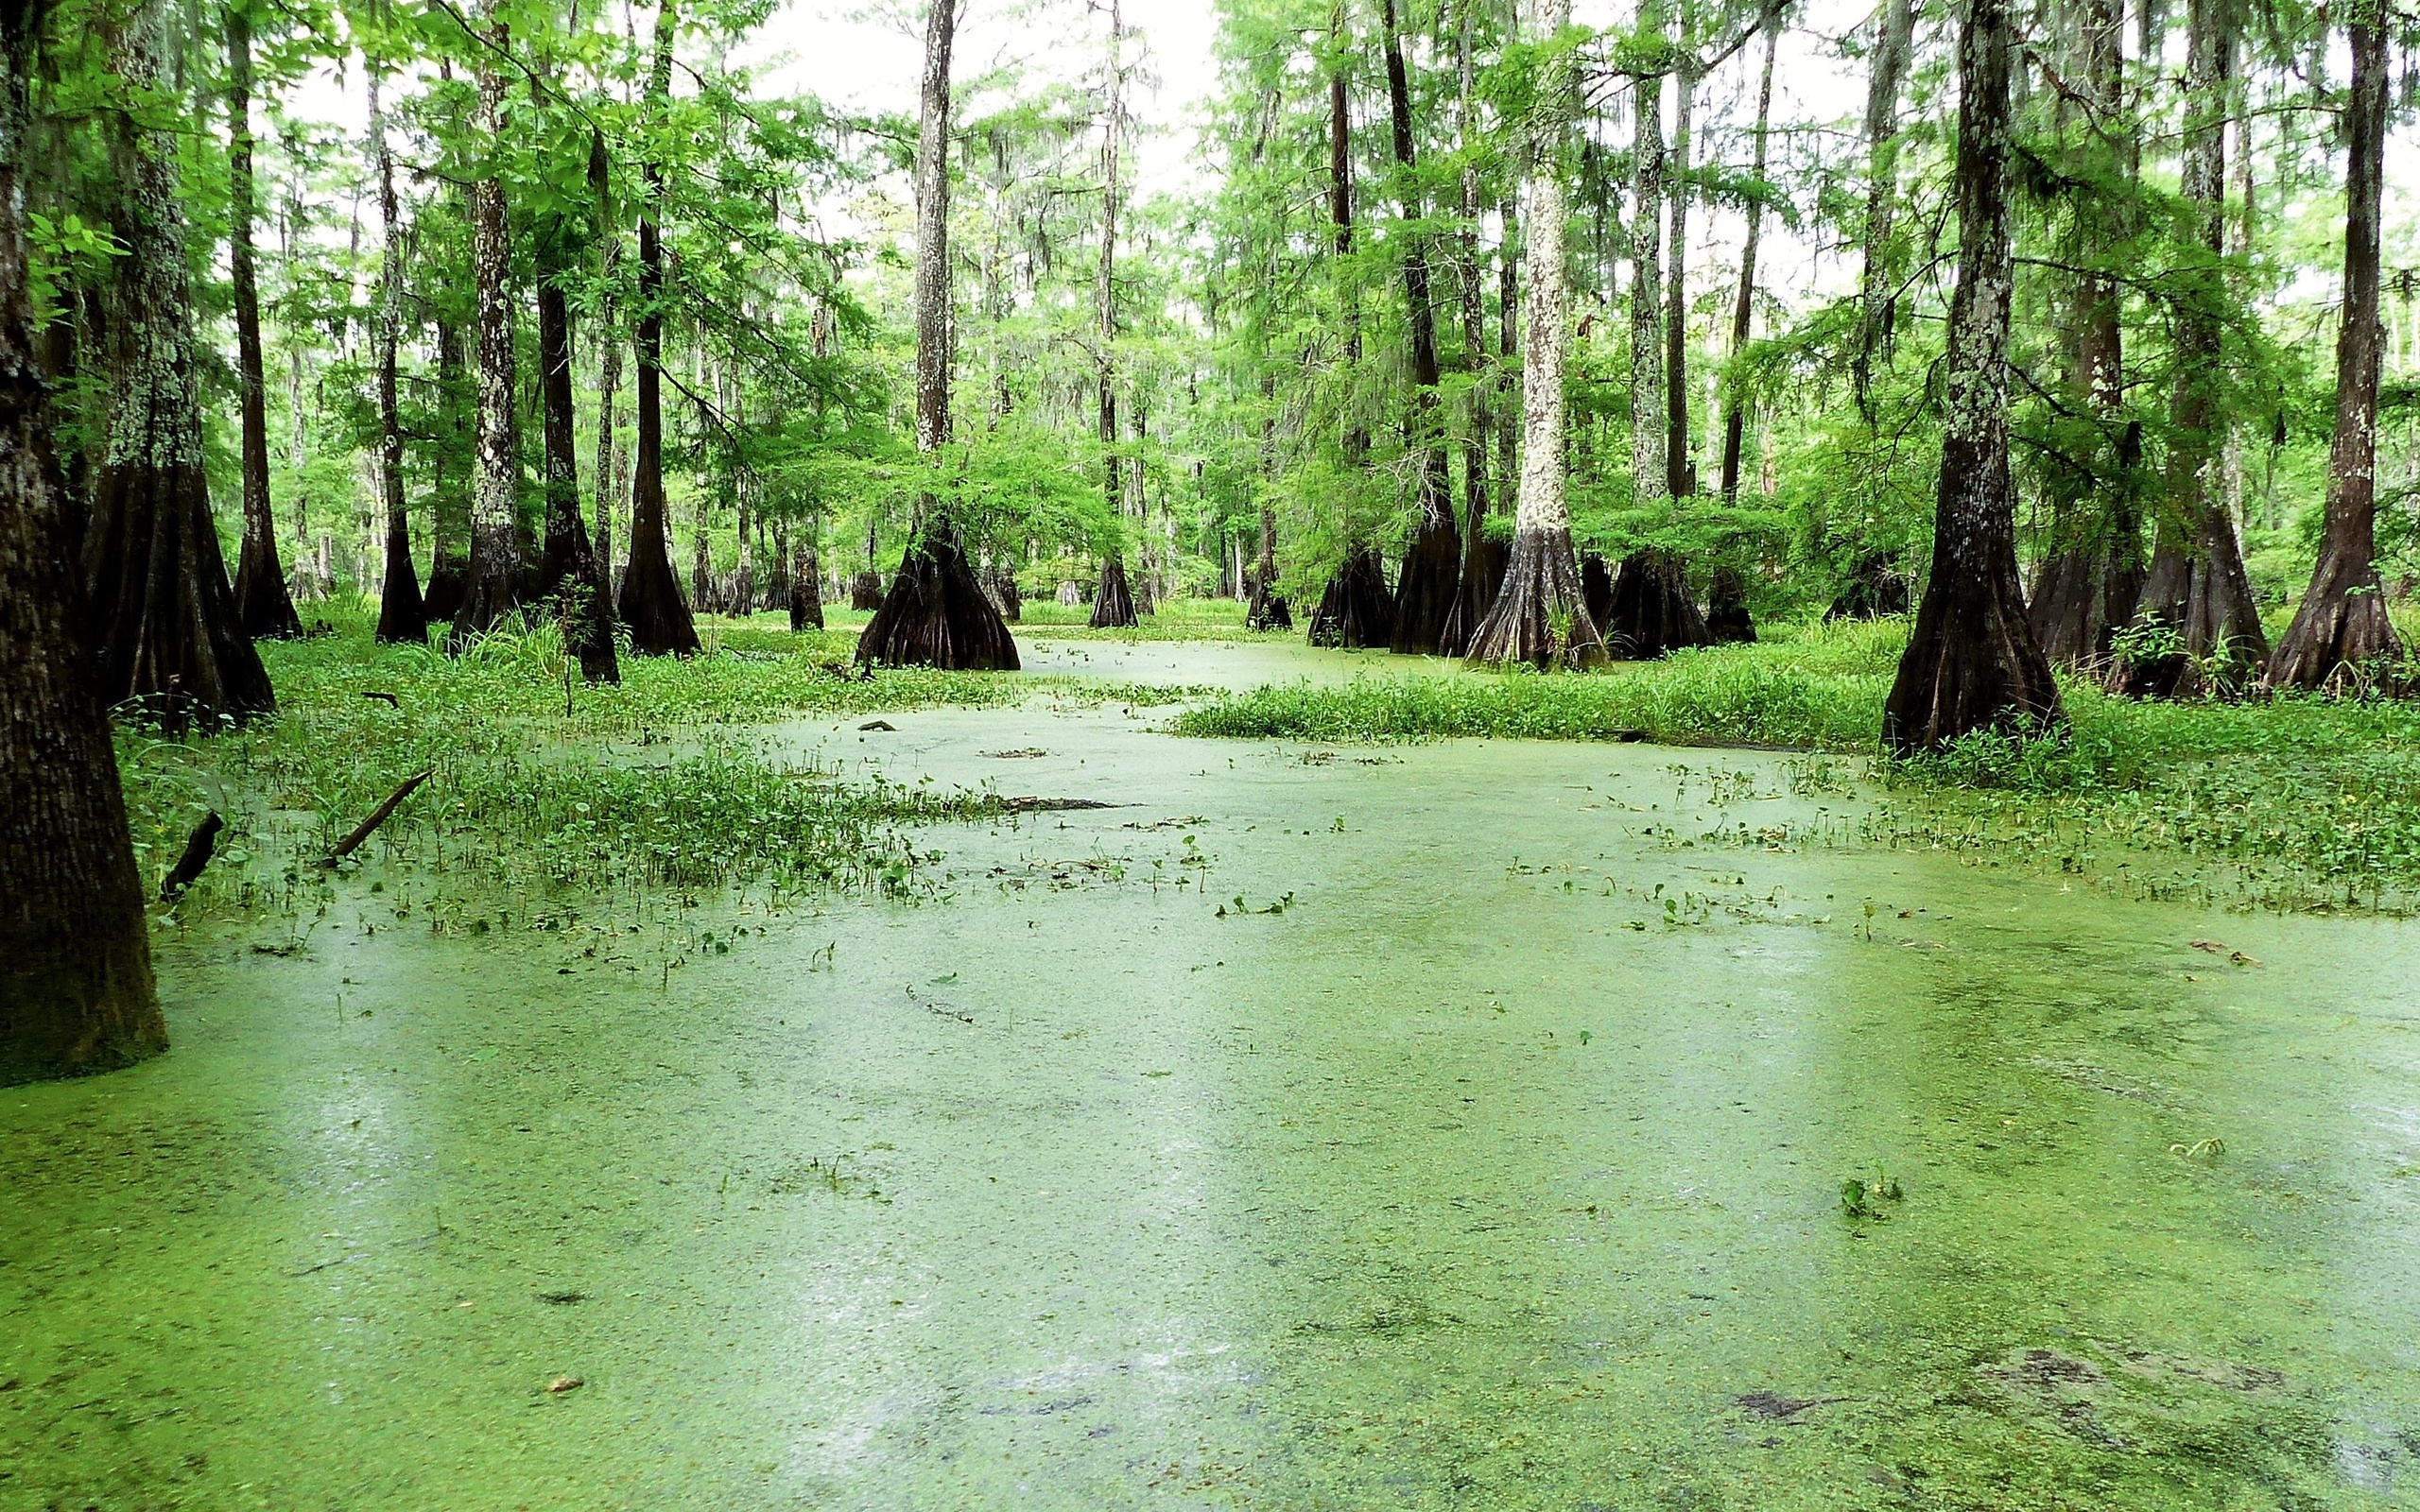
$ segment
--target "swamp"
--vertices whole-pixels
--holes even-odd
[[[2420,191],[2409,148],[2420,23],[2388,4],[2289,0],[0,0],[0,1512],[1058,1508],[2377,1512],[2420,1502]]]

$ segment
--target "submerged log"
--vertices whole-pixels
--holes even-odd
[[[1310,644],[1349,649],[1388,646],[1392,642],[1393,626],[1393,601],[1386,587],[1383,563],[1375,547],[1365,547],[1354,552],[1329,582],[1308,627],[1307,636]]]
[[[1624,559],[1615,584],[1610,612],[1601,631],[1611,654],[1634,660],[1653,660],[1675,650],[1712,644],[1713,637],[1687,589],[1685,563],[1677,553],[1652,548],[1634,552]]]
[[[1003,620],[983,592],[947,520],[936,517],[908,548],[889,590],[860,636],[855,656],[863,663],[890,666],[921,665],[951,670],[1018,670],[1019,654]]]

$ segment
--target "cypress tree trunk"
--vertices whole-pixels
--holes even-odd
[[[1538,124],[1526,146],[1527,339],[1523,391],[1523,454],[1514,540],[1503,585],[1489,614],[1475,632],[1469,656],[1474,662],[1582,667],[1603,663],[1607,653],[1582,600],[1565,501],[1564,371],[1566,348],[1564,240],[1566,213],[1563,163],[1576,93],[1568,56],[1555,59],[1541,84]],[[1554,37],[1570,23],[1570,0],[1529,0],[1526,31],[1535,43]],[[1662,430],[1651,423],[1642,428],[1661,439]]]
[[[1736,367],[1742,357],[1753,332],[1753,309],[1763,206],[1760,198],[1752,200],[1746,208],[1740,275],[1734,304],[1730,349],[1735,369],[1726,385],[1724,424],[1721,456],[1720,490],[1726,503],[1737,503],[1748,405],[1745,385]],[[1765,180],[1772,81],[1783,14],[1782,5],[1768,0],[1759,18],[1766,43],[1759,85],[1753,150],[1752,178],[1760,185]],[[1753,627],[1747,635],[1737,639],[1754,639]]]
[[[383,643],[425,644],[429,622],[412,559],[404,475],[405,448],[399,409],[397,362],[404,301],[401,216],[380,94],[381,70],[372,65],[368,79],[372,156],[377,176],[383,239],[379,303],[374,330],[380,432],[378,469],[386,524],[385,567],[376,636]]]
[[[255,638],[286,639],[300,637],[301,626],[279,561],[269,488],[263,356],[252,232],[255,209],[252,130],[251,122],[251,43],[250,20],[242,0],[236,0],[222,10],[229,68],[230,258],[233,313],[237,333],[241,464],[244,526],[234,590],[237,616],[247,634]]]
[[[2163,487],[2165,501],[2138,620],[2172,631],[2177,648],[2165,654],[2136,657],[2119,670],[2118,685],[2135,696],[2172,696],[2196,691],[2212,674],[2221,687],[2237,687],[2258,675],[2270,653],[2233,523],[2213,488],[2222,434],[2221,351],[2225,290],[2220,261],[2223,249],[2224,136],[2237,19],[2230,0],[2193,0],[2189,16],[2184,196],[2201,214],[2207,261],[2177,299],[2173,320],[2176,370],[2170,407],[2171,442]]]
[[[1331,45],[1335,55],[1329,75],[1328,197],[1333,243],[1345,331],[1342,343],[1346,372],[1357,372],[1362,356],[1358,294],[1349,264],[1354,249],[1348,81],[1344,68],[1345,26],[1342,4],[1331,10]],[[1327,585],[1306,626],[1306,639],[1313,644],[1354,649],[1392,643],[1394,607],[1385,586],[1383,563],[1374,546],[1357,542]],[[1346,419],[1340,443],[1346,467],[1357,472],[1366,465],[1369,438],[1355,414]]]
[[[1675,72],[1675,116],[1672,147],[1673,178],[1669,186],[1670,226],[1664,328],[1666,349],[1665,387],[1668,432],[1666,450],[1668,487],[1673,497],[1694,494],[1697,486],[1689,421],[1685,272],[1694,95],[1697,82],[1691,8],[1684,1],[1680,21],[1682,50]]]
[[[977,582],[959,541],[955,524],[933,497],[922,500],[923,527],[905,551],[900,570],[860,636],[855,656],[867,663],[969,670],[1018,670],[1020,658],[1005,624]],[[919,452],[929,458],[950,440],[951,269],[946,240],[949,199],[950,75],[956,9],[948,0],[937,0],[929,8],[920,97],[920,127],[916,165],[917,261],[914,303],[916,322],[916,438]]]
[[[125,252],[115,260],[113,388],[107,451],[95,476],[81,558],[85,644],[95,649],[104,702],[136,700],[170,729],[182,729],[194,716],[238,719],[274,708],[274,695],[257,654],[238,619],[207,496],[197,369],[197,345],[174,133],[123,121],[112,136],[118,189],[114,229]],[[115,60],[116,72],[136,89],[163,88],[167,70],[168,0],[150,0],[130,21]]]
[[[2016,572],[2006,388],[2013,266],[2006,180],[2012,105],[2010,84],[2013,43],[2008,0],[1966,0],[1960,39],[1961,99],[1953,191],[1960,230],[1959,277],[1949,314],[1944,451],[1938,482],[1932,566],[1913,630],[1885,708],[1885,744],[1902,756],[1938,748],[1976,730],[1997,729],[2023,734],[2048,729],[2063,719],[2058,690],[2026,617]]]
[[[520,605],[523,557],[518,530],[518,463],[514,408],[516,384],[513,318],[509,295],[510,243],[501,170],[493,166],[471,189],[473,257],[476,304],[475,351],[476,391],[470,569],[448,644],[456,652],[506,619]],[[491,53],[483,53],[477,75],[479,127],[492,153],[503,152],[503,77]],[[498,54],[510,43],[505,24],[499,20],[490,27],[489,45]]]
[[[622,248],[611,197],[610,162],[600,129],[593,131],[587,177],[596,216],[595,235],[600,248],[599,271],[603,290],[597,321],[599,406],[595,463],[595,527],[593,552],[596,568],[596,613],[611,627],[616,617],[614,609],[615,588],[612,544],[612,521],[617,499],[626,495],[625,456],[616,442],[616,405],[623,364],[621,344],[614,335],[615,309],[614,283]]]
[[[1122,97],[1121,38],[1122,11],[1116,0],[1111,0],[1111,32],[1102,153],[1103,210],[1096,282],[1098,424],[1102,455],[1104,494],[1110,517],[1122,521],[1125,511],[1122,464],[1116,452],[1117,433],[1114,346],[1117,327],[1114,275],[1120,193],[1118,132]],[[1119,551],[1114,549],[1102,564],[1090,619],[1092,627],[1132,627],[1139,623]]]
[[[1251,576],[1246,627],[1255,630],[1291,629],[1292,622],[1289,606],[1276,589],[1276,530],[1274,509],[1270,494],[1275,467],[1274,428],[1275,424],[1274,374],[1267,368],[1267,354],[1263,352],[1260,391],[1262,404],[1259,458],[1261,491],[1258,512],[1258,536],[1255,564]]]
[[[432,568],[424,597],[424,612],[429,623],[450,626],[463,602],[469,571],[471,450],[463,403],[466,367],[459,326],[441,312],[436,318],[436,384],[439,405],[437,420],[441,442],[435,463],[432,492]]]
[[[793,545],[788,598],[791,630],[799,633],[811,627],[819,631],[824,628],[819,560],[814,539],[817,527],[811,522],[807,530]]]
[[[2323,538],[2309,586],[2270,666],[2273,684],[2314,689],[2342,679],[2365,686],[2380,663],[2399,657],[2401,648],[2384,604],[2375,559],[2374,536],[2377,413],[2384,331],[2380,318],[2380,219],[2388,101],[2386,17],[2379,0],[2358,0],[2349,21],[2352,70],[2346,122],[2349,150],[2343,300],[2338,349],[2338,395]]]
[[[545,482],[544,544],[534,591],[538,600],[558,600],[556,614],[564,628],[567,653],[579,659],[584,679],[591,683],[619,681],[613,620],[605,600],[602,574],[579,507],[573,371],[573,339],[567,296],[560,281],[570,273],[562,258],[544,256],[537,296]],[[557,223],[548,235],[558,249],[569,233],[566,227]]]
[[[2142,573],[2139,523],[2133,508],[2132,475],[2138,454],[2137,430],[2120,423],[2123,394],[2120,312],[2117,284],[2096,266],[2113,234],[2104,215],[2079,210],[2077,261],[2087,270],[2077,275],[2068,315],[2072,387],[2100,423],[2106,451],[2116,462],[2116,484],[2095,471],[2053,481],[2050,547],[2042,563],[2028,610],[2044,651],[2053,665],[2096,666],[2106,653],[2112,627],[2134,618]],[[2077,19],[2083,30],[2083,74],[2098,119],[2085,123],[2086,152],[2091,152],[2121,108],[2122,25],[2114,0],[2084,0]],[[2103,496],[2109,507],[2095,509]]]
[[[6,49],[7,76],[0,83],[0,1085],[112,1069],[158,1053],[167,1045],[148,954],[147,923],[111,735],[75,610],[74,541],[49,441],[48,387],[35,347],[23,207],[28,84],[44,8],[41,0],[0,0],[0,49]]]
[[[1463,442],[1464,526],[1463,558],[1454,598],[1439,639],[1439,654],[1461,655],[1467,651],[1473,632],[1491,609],[1504,570],[1505,547],[1485,535],[1489,500],[1487,472],[1495,383],[1486,359],[1482,283],[1478,232],[1481,213],[1478,170],[1469,156],[1475,146],[1476,76],[1472,43],[1473,0],[1461,0],[1457,26],[1457,133],[1466,159],[1461,179],[1461,218],[1458,267],[1464,358],[1471,382],[1468,426]]]
[[[1651,510],[1669,497],[1672,463],[1669,453],[1661,249],[1666,164],[1661,112],[1663,77],[1660,71],[1640,74],[1634,82],[1633,236],[1633,281],[1630,316],[1631,333],[1632,457],[1634,507]],[[1659,0],[1643,0],[1640,18],[1641,28],[1661,31],[1665,24]],[[1530,215],[1533,239],[1539,232],[1534,207]]]
[[[1674,650],[1709,644],[1714,640],[1687,588],[1685,565],[1679,555],[1656,548],[1634,552],[1622,561],[1600,628],[1609,654],[1634,660],[1658,659]]]
[[[1897,259],[1892,243],[1897,182],[1899,97],[1912,49],[1914,12],[1912,0],[1886,0],[1876,25],[1864,126],[1868,147],[1867,206],[1864,223],[1858,344],[1852,357],[1852,386],[1858,407],[1869,425],[1874,422],[1870,390],[1874,360],[1889,350],[1895,325],[1897,292]]]
[[[1434,655],[1440,652],[1459,582],[1462,546],[1450,494],[1450,468],[1438,393],[1440,371],[1426,237],[1409,233],[1403,263],[1411,347],[1410,445],[1416,458],[1415,494],[1420,518],[1399,570],[1390,648],[1396,654]],[[1384,53],[1388,77],[1392,146],[1402,186],[1401,211],[1407,226],[1416,225],[1422,216],[1407,70],[1398,32],[1394,0],[1380,0]]]
[[[617,604],[619,617],[630,632],[632,651],[641,655],[691,655],[700,647],[689,605],[683,602],[668,554],[668,525],[662,472],[661,369],[663,350],[664,267],[658,219],[665,190],[662,163],[650,156],[645,167],[646,193],[639,215],[639,305],[634,332],[636,428],[630,552]],[[652,114],[660,120],[667,106],[675,41],[679,23],[677,0],[661,0],[656,24],[653,64],[646,95]]]

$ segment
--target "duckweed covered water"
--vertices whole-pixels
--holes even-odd
[[[357,877],[300,954],[260,954],[254,928],[164,946],[173,1054],[112,1078],[0,1092],[0,1505],[136,1507],[2376,1507],[2420,1504],[2420,1028],[2413,925],[2164,908],[1923,856],[1796,846],[1846,800],[1789,798],[1778,757],[1461,742],[1375,751],[1171,740],[1141,715],[1028,709],[892,714],[893,732],[802,724],[782,736],[802,756],[1115,806],[938,832],[947,901],[573,917],[530,929],[528,899],[497,898],[494,931],[434,935]]]

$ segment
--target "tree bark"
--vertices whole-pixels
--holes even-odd
[[[580,508],[574,379],[574,332],[567,289],[579,237],[571,215],[549,211],[537,225],[537,307],[544,491],[543,548],[531,590],[535,601],[556,601],[552,612],[563,630],[566,654],[576,658],[588,683],[618,682],[614,619],[600,566]],[[594,138],[586,167],[589,191],[601,198],[607,187],[601,140]],[[532,104],[545,109],[548,86],[543,75],[532,82]]]
[[[1483,284],[1478,229],[1482,215],[1477,164],[1476,75],[1472,39],[1474,0],[1461,0],[1456,31],[1458,144],[1465,156],[1461,180],[1461,226],[1457,258],[1464,360],[1471,382],[1468,423],[1463,442],[1464,521],[1461,574],[1437,647],[1441,655],[1465,655],[1473,634],[1492,608],[1505,568],[1506,545],[1488,538],[1485,527],[1490,499],[1487,475],[1495,383],[1485,347]]]
[[[2014,45],[2007,0],[1966,0],[1958,52],[1961,96],[1953,190],[1960,229],[1959,277],[1949,314],[1944,449],[1938,483],[1932,566],[1916,621],[1885,708],[1885,745],[1902,756],[1938,749],[1975,730],[1989,729],[2023,735],[2048,730],[2063,720],[2059,692],[2027,619],[2016,570],[2006,388],[2013,266],[2006,179],[2012,109],[2010,79]]]
[[[567,295],[561,281],[570,276],[567,258],[543,254],[537,293],[545,488],[544,544],[535,585],[536,599],[559,601],[555,613],[564,628],[566,653],[578,659],[585,680],[592,683],[619,681],[613,618],[605,599],[603,578],[579,507],[573,368],[573,336]],[[568,228],[559,223],[549,232],[559,248],[568,237]]]
[[[2067,322],[2071,346],[2071,383],[2101,434],[2094,456],[2105,455],[2117,464],[2105,476],[2097,466],[2052,480],[2050,541],[2028,610],[2043,650],[2053,665],[2094,666],[2105,657],[2112,628],[2135,617],[2142,573],[2139,520],[2134,507],[2133,483],[2139,432],[2123,422],[2122,340],[2118,285],[2100,266],[2117,230],[2096,207],[2082,206],[2073,216],[2078,234],[2077,262],[2086,270],[2076,275]],[[2083,129],[2089,153],[2122,110],[2122,24],[2115,0],[2083,0],[2078,18],[2083,32],[2082,72],[2093,117]],[[2090,163],[2078,177],[2089,183]]]
[[[1348,389],[1348,413],[1340,440],[1345,467],[1357,472],[1366,465],[1369,438],[1352,409],[1349,389],[1362,358],[1358,293],[1349,261],[1354,251],[1353,188],[1344,12],[1340,2],[1332,9],[1328,127],[1328,203],[1344,333],[1343,352]],[[1393,622],[1392,599],[1386,592],[1383,566],[1374,546],[1356,541],[1327,585],[1306,626],[1306,638],[1311,644],[1355,649],[1392,643]]]
[[[111,142],[118,188],[114,229],[125,252],[115,260],[113,398],[107,450],[95,478],[81,556],[85,641],[95,652],[101,696],[109,704],[133,700],[169,729],[182,729],[194,718],[239,720],[274,708],[274,695],[257,654],[238,619],[207,496],[195,327],[175,133],[143,126],[124,117]],[[168,69],[168,0],[150,0],[131,19],[116,51],[115,71],[138,91],[160,88]]]
[[[462,603],[456,615],[447,646],[456,653],[506,620],[520,606],[523,568],[518,516],[518,459],[515,428],[516,384],[513,317],[509,289],[511,245],[500,164],[493,163],[471,189],[473,260],[475,290],[475,392],[471,561]],[[489,151],[499,159],[504,151],[503,75],[494,56],[510,45],[505,23],[492,24],[477,73],[478,126]]]
[[[1433,655],[1440,652],[1459,581],[1462,546],[1451,499],[1448,457],[1438,393],[1440,374],[1426,238],[1414,230],[1424,213],[1416,179],[1416,155],[1406,63],[1399,36],[1394,0],[1381,0],[1383,48],[1388,77],[1392,150],[1401,179],[1401,212],[1408,231],[1403,266],[1411,347],[1410,446],[1416,460],[1417,525],[1398,573],[1391,649],[1397,654]]]
[[[1867,200],[1862,234],[1863,255],[1859,287],[1859,325],[1852,363],[1852,389],[1859,411],[1870,426],[1875,422],[1870,391],[1874,360],[1889,351],[1896,323],[1897,261],[1892,239],[1897,187],[1899,98],[1912,50],[1914,13],[1912,0],[1887,0],[1876,21],[1864,126],[1868,148]]]
[[[466,366],[460,326],[441,310],[435,318],[438,444],[432,489],[432,568],[424,597],[424,613],[431,624],[451,625],[463,601],[469,571],[471,450],[464,401]]]
[[[1668,432],[1666,454],[1668,492],[1678,498],[1696,492],[1696,472],[1689,420],[1688,367],[1686,359],[1686,270],[1687,217],[1691,188],[1693,107],[1697,77],[1690,6],[1684,2],[1680,21],[1682,46],[1675,71],[1675,114],[1671,154],[1673,170],[1668,189],[1670,226],[1665,281],[1665,387]]]
[[[2321,548],[2308,587],[2270,666],[2269,679],[2276,686],[2316,688],[2342,681],[2366,687],[2385,662],[2400,658],[2401,646],[2386,610],[2375,559],[2376,431],[2385,333],[2379,310],[2381,205],[2388,110],[2387,18],[2378,0],[2357,0],[2348,26],[2352,68],[2345,123],[2349,147],[2343,297],[2337,357],[2338,396]]]
[[[928,665],[946,669],[1015,671],[1019,666],[1018,651],[1004,621],[976,578],[949,512],[930,494],[922,501],[923,526],[905,552],[900,569],[860,637],[856,653],[858,661],[884,665]],[[920,94],[920,127],[915,168],[918,243],[914,297],[916,331],[916,443],[928,459],[942,451],[951,438],[952,274],[946,239],[950,189],[951,65],[957,0],[930,0]]]
[[[787,602],[792,632],[802,632],[810,627],[819,631],[825,627],[821,598],[819,559],[815,541],[818,531],[817,523],[810,519],[805,529],[792,546]]]
[[[2169,413],[2172,435],[2163,484],[2164,507],[2137,621],[2169,631],[2174,646],[2134,656],[2118,671],[2118,686],[2135,696],[2172,696],[2201,690],[2208,680],[2231,689],[2258,677],[2270,650],[2245,571],[2234,524],[2212,488],[2222,434],[2221,351],[2225,297],[2223,271],[2225,130],[2237,18],[2230,0],[2193,0],[2189,18],[2183,192],[2201,218],[2204,265],[2181,283],[2172,319],[2176,370]]]
[[[1638,75],[1633,85],[1634,136],[1633,164],[1633,280],[1630,315],[1631,334],[1632,460],[1634,507],[1650,510],[1671,494],[1661,246],[1663,230],[1666,157],[1661,111],[1664,77],[1660,68]],[[1660,35],[1666,24],[1659,0],[1643,0],[1640,28]],[[1531,212],[1532,236],[1537,234],[1535,211]]]
[[[395,644],[425,644],[428,620],[412,557],[404,477],[405,449],[399,404],[397,361],[404,305],[403,232],[380,92],[382,71],[373,64],[368,77],[372,159],[377,177],[383,239],[379,298],[374,335],[380,433],[378,470],[386,526],[385,567],[376,633],[378,641]]]
[[[235,0],[222,10],[228,62],[231,298],[237,336],[243,530],[234,592],[238,618],[247,634],[260,640],[299,638],[302,628],[279,561],[269,486],[263,354],[253,242],[255,194],[251,102],[252,71],[251,20],[241,0]]]
[[[0,827],[0,1085],[115,1069],[167,1047],[148,953],[148,927],[111,734],[76,611],[75,542],[49,439],[48,386],[35,346],[29,282],[30,252],[23,213],[29,80],[45,8],[42,0],[0,0],[0,43],[8,67],[0,87],[0,811],[9,816]]]
[[[669,558],[666,507],[663,479],[661,379],[663,350],[664,265],[659,220],[666,185],[662,162],[650,154],[644,167],[645,191],[638,221],[640,270],[635,328],[635,438],[630,554],[616,606],[635,654],[690,656],[700,648],[689,604],[684,603]],[[668,107],[674,48],[679,23],[678,0],[662,0],[658,12],[647,101],[651,115],[660,123]]]
[[[1522,661],[1541,667],[1601,665],[1606,649],[1582,600],[1565,499],[1564,373],[1567,343],[1564,232],[1567,216],[1563,164],[1577,94],[1569,53],[1557,45],[1548,51],[1526,149],[1525,192],[1527,301],[1523,405],[1523,453],[1513,545],[1496,601],[1472,639],[1470,661],[1496,664]],[[1532,44],[1552,43],[1570,25],[1571,0],[1529,0],[1525,29]],[[1643,427],[1660,439],[1661,427]]]
[[[1730,349],[1734,369],[1726,385],[1724,425],[1721,457],[1720,490],[1726,502],[1736,504],[1738,490],[1748,398],[1743,376],[1737,370],[1753,333],[1753,311],[1763,206],[1760,197],[1746,206],[1740,274],[1734,304]],[[1772,83],[1777,49],[1783,27],[1783,5],[1768,0],[1759,18],[1766,41],[1754,136],[1752,179],[1761,187],[1765,180]]]
[[[1102,151],[1103,202],[1099,249],[1096,271],[1096,338],[1098,344],[1097,367],[1098,437],[1102,450],[1104,495],[1110,518],[1122,524],[1125,514],[1124,470],[1117,450],[1115,345],[1117,324],[1114,266],[1116,249],[1120,190],[1119,128],[1122,106],[1122,10],[1118,0],[1111,0],[1109,61],[1107,73]],[[1132,627],[1139,622],[1119,550],[1114,548],[1102,564],[1090,619],[1092,627]]]

